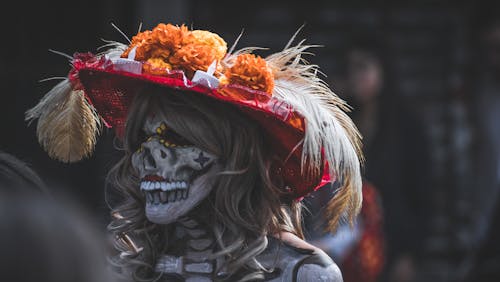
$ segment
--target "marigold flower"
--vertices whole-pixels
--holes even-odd
[[[164,61],[164,59],[160,58],[150,58],[144,63],[142,68],[143,72],[148,74],[155,75],[166,75],[168,71],[172,69],[172,67],[169,63]]]
[[[146,58],[149,51],[152,47],[151,44],[153,44],[151,37],[151,31],[147,30],[148,31],[140,32],[132,38],[132,40],[128,48],[123,53],[120,57],[126,58],[134,47],[138,47],[136,49],[136,54],[135,58],[138,60],[142,60]]]
[[[236,84],[245,86],[271,94],[274,87],[274,75],[271,68],[267,64],[265,60],[259,56],[251,54],[240,54],[236,59],[234,65],[227,70],[224,74],[229,84]]]
[[[184,46],[178,50],[169,58],[169,62],[171,63],[174,68],[178,68],[185,71],[187,76],[190,77],[193,75],[196,70],[206,71],[212,62],[218,59],[216,50],[210,46],[206,45],[201,45],[191,44]]]
[[[147,73],[153,74],[164,73],[161,69],[178,69],[183,70],[188,77],[192,76],[196,70],[201,70],[206,71],[212,62],[219,61],[226,55],[227,49],[227,44],[221,37],[214,33],[201,30],[189,31],[185,25],[177,26],[170,24],[159,24],[151,31],[147,31],[141,32],[134,36],[129,47],[121,56],[126,58],[132,49],[136,48],[136,53],[135,60],[144,61],[147,65],[142,69]],[[223,70],[218,66],[217,70],[219,74]]]
[[[158,24],[152,31],[152,37],[153,41],[157,42],[163,46],[173,51],[182,47],[183,40],[189,33],[188,28],[184,25],[179,27],[171,24]]]
[[[152,46],[154,47],[150,50],[149,55],[150,58],[160,58],[165,60],[170,57],[171,53],[172,53],[170,50],[162,48],[156,46]]]
[[[227,49],[227,43],[218,35],[214,33],[208,31],[202,30],[194,30],[189,34],[191,35],[186,37],[183,43],[185,45],[190,45],[192,44],[209,46],[214,49],[214,53],[217,59],[217,60],[221,60],[226,55]]]

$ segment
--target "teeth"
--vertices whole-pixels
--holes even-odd
[[[145,191],[145,197],[147,203],[156,205],[163,204],[183,200],[188,198],[189,190],[189,184],[185,181],[174,181],[170,182],[162,181],[142,181],[140,184],[140,189]]]
[[[168,198],[167,197],[167,192],[162,192],[164,191],[160,192],[160,198],[162,203],[165,203],[166,202]]]
[[[173,190],[167,191],[156,190],[150,191],[152,190],[147,190],[145,193],[147,203],[157,205],[161,204],[165,204],[178,201],[183,200],[188,198],[189,190],[190,189],[177,189]]]
[[[157,181],[153,182],[149,181],[142,181],[140,184],[140,189],[149,191],[157,189],[161,189],[163,191],[169,191],[177,189],[187,189],[188,187],[188,183],[184,181],[180,182],[181,181],[175,182],[167,182],[163,181],[161,182]]]
[[[172,191],[168,193],[168,202],[172,202],[175,201],[175,191]]]
[[[154,203],[155,205],[160,203],[160,196],[159,194],[161,193],[157,192],[154,192]]]

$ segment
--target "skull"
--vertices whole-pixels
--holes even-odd
[[[146,120],[143,129],[148,137],[141,146],[132,156],[132,165],[138,172],[141,180],[140,189],[144,194],[146,202],[145,210],[146,216],[151,222],[159,224],[169,224],[184,216],[206,198],[213,188],[214,177],[220,170],[215,156],[191,144],[176,133],[168,128],[162,113],[156,113]]]

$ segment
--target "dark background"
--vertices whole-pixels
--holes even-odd
[[[422,233],[402,234],[397,240],[418,242],[419,254],[418,281],[463,281],[465,277],[500,267],[497,261],[489,258],[498,254],[493,238],[500,227],[494,224],[498,182],[494,175],[497,168],[497,131],[482,123],[481,113],[500,111],[494,104],[500,94],[497,87],[483,87],[490,71],[482,36],[485,29],[500,18],[500,11],[494,1],[408,1],[382,2],[376,5],[371,1],[228,1],[200,0],[150,1],[126,0],[90,0],[86,1],[12,1],[2,7],[2,38],[0,64],[1,85],[0,148],[26,161],[56,190],[72,195],[94,212],[96,220],[104,227],[108,219],[103,187],[106,173],[119,157],[112,131],[104,130],[93,157],[70,166],[50,159],[36,141],[35,124],[28,126],[24,119],[24,112],[35,104],[56,82],[39,80],[56,76],[65,76],[69,70],[67,58],[47,52],[52,49],[66,53],[92,51],[104,44],[101,39],[126,41],[110,24],[114,23],[129,37],[135,35],[142,21],[142,29],[150,29],[160,22],[184,23],[197,29],[206,29],[216,32],[231,45],[240,32],[245,30],[239,46],[264,46],[276,51],[281,49],[299,27],[306,24],[297,38],[306,38],[308,43],[324,45],[314,51],[316,55],[307,59],[320,65],[328,83],[342,96],[346,70],[346,53],[355,46],[361,46],[374,52],[381,59],[384,70],[384,94],[380,98],[386,112],[411,114],[420,129],[418,138],[412,138],[403,130],[386,137],[388,141],[378,155],[412,156],[412,152],[421,152],[425,157],[415,161],[412,170],[417,175],[421,169],[423,182],[416,187],[414,180],[391,170],[391,158],[381,160],[388,166],[366,172],[373,179],[385,174],[386,179],[374,184],[381,186],[393,176],[407,196],[417,200],[411,203],[417,211],[404,220]],[[406,215],[398,210],[396,192],[378,187],[387,199],[385,210],[388,219],[394,214]],[[405,127],[406,123],[398,124],[401,115],[388,115],[387,127]],[[408,122],[409,132],[414,124]],[[488,265],[488,270],[477,270]],[[411,164],[413,159],[403,158]]]

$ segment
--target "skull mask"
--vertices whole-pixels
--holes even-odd
[[[148,137],[137,151],[132,155],[132,164],[139,174],[141,180],[140,187],[145,196],[146,204],[145,208],[146,216],[151,222],[159,224],[170,224],[185,215],[201,202],[212,191],[215,174],[220,170],[215,156],[193,145],[172,130],[168,128],[165,117],[160,113],[156,113],[146,120],[143,129]]]

